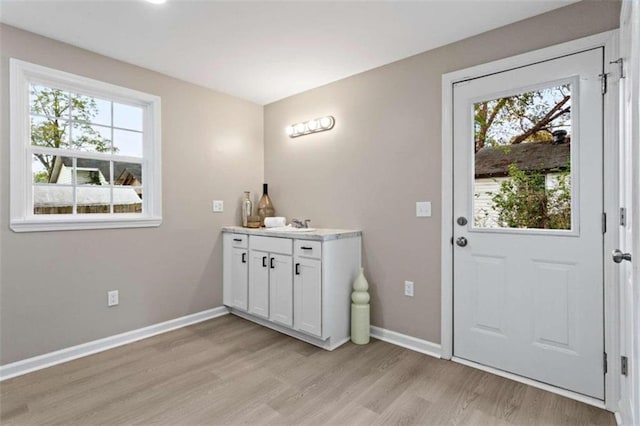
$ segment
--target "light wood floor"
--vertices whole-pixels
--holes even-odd
[[[615,425],[614,416],[609,412],[455,363],[437,359],[376,340],[365,346],[347,344],[332,352],[325,351],[234,316],[229,315],[6,381],[0,384],[0,424],[53,424],[76,425],[101,424],[306,424],[535,425]]]

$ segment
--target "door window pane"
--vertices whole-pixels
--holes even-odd
[[[572,230],[571,145],[573,141],[571,131],[572,105],[570,84],[563,84],[532,91],[523,92],[512,96],[478,102],[473,105],[474,123],[474,196],[473,203],[475,228],[504,228]]]

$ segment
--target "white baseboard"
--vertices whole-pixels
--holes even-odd
[[[417,338],[381,328],[374,326],[370,326],[370,335],[375,338],[395,345],[399,346],[437,358],[441,358],[441,345]]]
[[[603,409],[606,409],[604,402],[601,400],[571,391],[557,387],[528,378],[487,366],[460,358],[454,357],[451,360],[458,363],[509,379],[540,389],[566,397],[575,400]]]
[[[160,323],[123,333],[48,353],[23,360],[0,366],[0,381],[25,374],[110,349],[170,331],[204,321],[228,314],[228,308],[221,306]]]

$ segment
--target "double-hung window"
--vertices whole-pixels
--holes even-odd
[[[17,60],[10,60],[11,95],[11,172],[10,190],[11,194],[11,227],[15,232],[157,226],[161,223],[160,98],[152,95]]]

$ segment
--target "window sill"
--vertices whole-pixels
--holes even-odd
[[[111,218],[107,219],[91,218],[84,220],[75,219],[37,220],[32,219],[20,220],[15,220],[11,222],[10,227],[13,231],[18,233],[27,232],[54,231],[100,229],[159,227],[162,221],[162,217],[146,217],[144,218]]]

